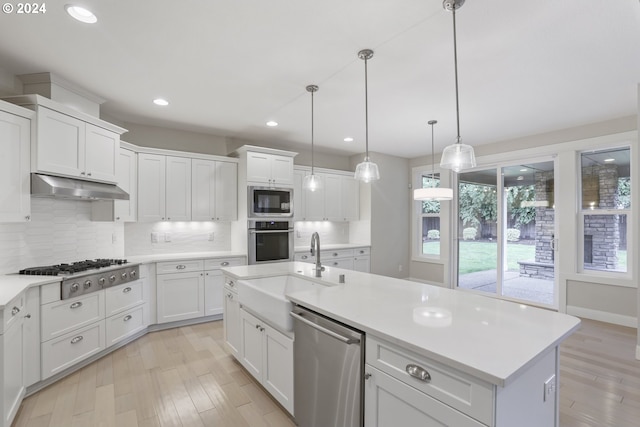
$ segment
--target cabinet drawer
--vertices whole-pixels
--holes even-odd
[[[354,262],[353,258],[349,258],[345,259],[334,259],[326,260],[322,262],[323,266],[328,267],[332,267],[350,270],[353,270],[354,266]]]
[[[144,329],[147,325],[146,316],[147,306],[146,304],[108,318],[106,320],[106,345],[109,346],[115,344],[123,339]]]
[[[0,334],[1,334],[8,330],[11,325],[18,319],[24,316],[25,306],[25,293],[23,292],[7,304],[5,306],[3,314],[3,326],[1,331],[0,329]]]
[[[196,271],[202,271],[204,268],[204,264],[203,260],[185,260],[183,261],[169,262],[165,262],[157,263],[156,274],[181,273]]]
[[[345,258],[349,258],[354,256],[354,249],[341,249],[339,250],[325,250],[321,251],[321,261],[325,262],[331,259]]]
[[[207,270],[218,269],[223,267],[238,266],[246,264],[243,257],[238,257],[236,258],[228,258],[206,259],[204,261],[204,269]]]
[[[354,256],[358,257],[359,256],[369,256],[370,254],[370,247],[363,247],[359,248],[355,248],[353,251],[354,251]]]
[[[226,290],[229,290],[235,293],[237,293],[237,286],[236,280],[228,276],[224,276],[224,286]]]
[[[41,339],[43,342],[65,334],[75,329],[104,319],[104,291],[97,291],[84,296],[47,304],[41,306],[41,320],[42,324],[41,333]]]
[[[42,354],[42,376],[43,380],[66,369],[95,354],[101,351],[105,348],[105,322],[103,320],[94,324],[79,329],[63,336],[48,341],[41,344]]]
[[[366,350],[366,363],[367,363],[401,381],[488,425],[493,421],[493,386],[470,375],[455,370],[421,356],[378,340],[374,337],[368,336]],[[407,372],[408,365],[415,365],[427,371],[430,375],[431,379],[425,382],[411,376]]]
[[[142,279],[129,283],[106,289],[105,292],[105,301],[106,311],[105,316],[108,317],[141,304],[144,302],[144,288]]]

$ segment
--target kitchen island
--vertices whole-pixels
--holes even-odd
[[[579,326],[579,319],[564,314],[460,291],[371,274],[328,267],[321,278],[314,277],[312,264],[292,262],[223,268],[225,275],[233,280],[248,280],[273,276],[292,276],[322,285],[305,290],[285,291],[285,297],[292,302],[364,332],[366,336],[364,402],[366,427],[391,425],[392,421],[405,425],[416,423],[440,422],[446,425],[530,426],[541,427],[558,425],[558,345]],[[404,371],[407,363],[424,367],[432,374],[429,382],[415,380]],[[340,275],[344,275],[344,284],[338,284]]]

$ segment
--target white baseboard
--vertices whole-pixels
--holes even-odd
[[[634,328],[638,328],[638,320],[636,317],[628,316],[607,312],[574,306],[567,305],[565,313],[579,317],[625,326]],[[635,354],[639,354],[637,350]]]

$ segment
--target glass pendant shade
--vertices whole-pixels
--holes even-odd
[[[356,180],[360,180],[366,183],[380,179],[380,176],[377,164],[370,161],[369,157],[367,156],[364,161],[358,164],[356,168],[354,176]]]
[[[314,174],[309,174],[311,175],[306,175],[303,180],[303,189],[313,192],[317,190],[322,189],[323,185],[322,181],[319,177]]]
[[[431,188],[419,188],[414,190],[414,200],[434,200],[438,201],[453,200],[453,188],[447,188],[433,187]]]
[[[448,146],[443,151],[440,164],[441,168],[450,169],[457,173],[465,169],[469,169],[476,166],[476,162],[473,147],[459,142]]]

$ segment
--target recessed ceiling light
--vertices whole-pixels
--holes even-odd
[[[278,123],[274,121],[270,121],[266,122],[266,125],[270,127],[274,127],[278,126]]]
[[[524,180],[524,176],[521,175],[517,177],[517,180],[520,181]]]
[[[97,17],[90,11],[84,7],[68,4],[65,5],[65,9],[69,15],[75,19],[84,23],[88,23],[92,24],[97,22]]]
[[[344,142],[353,142],[354,140],[354,138],[350,137],[345,137],[344,140]]]
[[[161,98],[158,98],[153,100],[153,103],[159,106],[168,106],[169,104],[170,103],[166,100]]]
[[[607,158],[609,159],[605,159],[604,162],[613,162],[616,160],[613,158]]]

